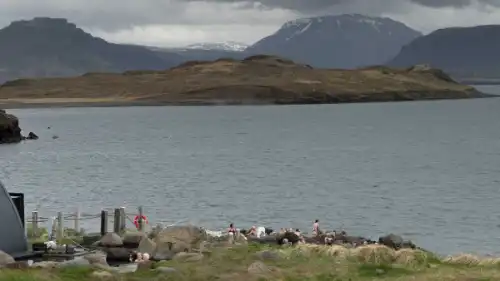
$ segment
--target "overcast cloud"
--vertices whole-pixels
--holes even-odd
[[[286,21],[301,17],[330,14],[357,13],[375,16],[387,16],[403,22],[411,27],[424,32],[429,32],[436,29],[451,26],[466,26],[484,24],[500,24],[500,0],[262,0],[258,1],[250,0],[123,0],[0,0],[0,25],[4,26],[13,20],[30,19],[36,16],[63,17],[96,35],[114,42],[145,44],[159,46],[178,46],[198,42],[237,41],[245,43],[252,43],[274,32]]]

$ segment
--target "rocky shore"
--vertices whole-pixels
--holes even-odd
[[[19,126],[19,122],[18,118],[13,115],[6,113],[5,110],[0,109],[0,144],[7,143],[16,143],[22,141],[23,138],[21,134],[21,129]]]
[[[193,226],[176,226],[162,229],[157,229],[149,233],[129,232],[123,235],[108,233],[92,244],[92,251],[81,257],[62,262],[44,261],[31,264],[19,261],[0,251],[0,280],[28,280],[21,277],[30,275],[29,280],[102,280],[157,280],[161,278],[171,280],[370,280],[376,279],[405,280],[495,280],[490,278],[500,277],[497,268],[500,264],[500,259],[490,258],[481,258],[470,255],[439,257],[419,248],[396,235],[389,235],[382,237],[377,241],[371,241],[357,237],[351,237],[344,234],[335,238],[332,233],[310,238],[317,238],[305,243],[301,242],[291,233],[285,233],[269,235],[265,239],[259,238],[250,239],[239,233],[235,235],[212,236],[202,228]],[[146,259],[131,261],[131,257],[136,257],[138,252],[145,254]],[[125,263],[120,266],[110,266],[110,261],[119,259]],[[459,266],[468,266],[465,271]]]
[[[31,140],[38,139],[38,136],[31,131],[26,137],[21,134],[22,131],[19,125],[19,120],[15,115],[9,114],[4,110],[0,108],[0,144],[14,143],[18,143],[22,141],[27,139]]]
[[[222,59],[214,61],[195,61],[186,63],[164,71],[131,71],[120,74],[102,73],[89,73],[78,77],[64,78],[22,79],[7,82],[0,86],[0,103],[4,108],[23,107],[83,106],[175,105],[244,105],[283,104],[313,104],[399,101],[476,98],[490,96],[479,92],[472,87],[458,83],[440,70],[422,66],[400,69],[378,66],[351,70],[329,69],[317,69],[282,58],[269,56],[257,55],[240,60]]]

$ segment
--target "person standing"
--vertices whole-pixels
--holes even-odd
[[[313,224],[313,235],[317,236],[318,235],[320,234],[319,221],[317,218]]]

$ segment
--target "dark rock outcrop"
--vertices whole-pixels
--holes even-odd
[[[0,144],[7,143],[17,143],[23,140],[23,138],[21,134],[21,130],[19,126],[19,122],[18,118],[13,115],[6,113],[4,110],[0,109]]]

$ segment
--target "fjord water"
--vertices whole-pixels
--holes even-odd
[[[500,98],[469,100],[420,102],[294,106],[171,107],[76,108],[10,110],[18,116],[25,131],[34,131],[40,136],[39,140],[0,147],[0,176],[10,191],[26,192],[27,212],[37,208],[42,216],[55,215],[57,211],[73,212],[76,205],[84,212],[98,213],[101,208],[126,205],[129,211],[142,204],[151,222],[173,223],[184,218],[210,228],[221,228],[232,222],[243,228],[257,223],[276,228],[294,226],[309,231],[313,219],[320,219],[323,228],[343,228],[353,234],[375,237],[391,232],[402,235],[429,249],[443,254],[465,252],[488,254],[500,254]],[[86,226],[98,230],[98,220],[92,224],[86,222]]]

